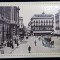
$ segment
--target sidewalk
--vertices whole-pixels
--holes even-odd
[[[17,48],[17,44],[14,43],[14,48],[13,49],[11,47],[8,47],[6,46],[0,49],[0,55],[2,50],[4,51],[4,54],[9,54]],[[19,41],[20,42],[20,41]],[[20,44],[20,43],[19,44]]]

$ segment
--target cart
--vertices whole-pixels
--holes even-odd
[[[54,46],[54,41],[51,41],[51,38],[44,38],[44,40],[42,40],[42,42],[43,46],[47,47],[51,47]]]

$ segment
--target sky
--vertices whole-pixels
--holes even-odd
[[[35,15],[33,14],[42,14],[42,12],[45,12],[47,14],[54,14],[55,15],[58,11],[59,9],[60,11],[59,6],[46,6],[34,5],[21,5],[20,4],[19,9],[20,7],[19,16],[23,17],[23,22],[26,27],[28,26],[28,24],[33,16]]]

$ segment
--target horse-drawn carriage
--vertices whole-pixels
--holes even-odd
[[[43,41],[42,39],[42,42],[43,46],[48,47],[53,47],[54,45],[54,41],[51,41],[51,37],[49,38],[50,37],[45,37]]]

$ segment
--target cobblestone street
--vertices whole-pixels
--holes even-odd
[[[57,38],[57,37],[52,37],[52,40],[54,40],[55,44],[54,44],[54,48],[45,47],[42,45],[42,40],[39,41],[37,37],[33,37],[31,36],[31,37],[29,37],[28,39],[25,39],[20,43],[19,47],[12,51],[11,54],[25,54],[25,53],[28,54],[28,48],[30,46],[31,47],[31,53],[59,53],[60,52],[60,45],[58,43],[59,43],[59,40],[56,39],[59,39],[60,37]],[[34,42],[36,40],[37,43],[36,43],[36,46],[35,45]],[[57,45],[58,44],[58,45]]]

